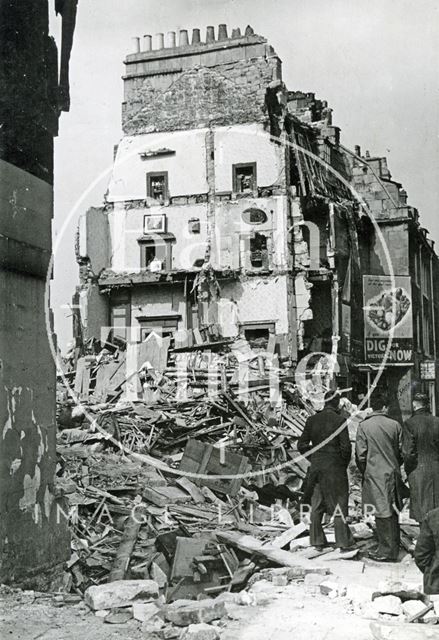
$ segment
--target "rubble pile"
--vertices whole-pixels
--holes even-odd
[[[257,566],[229,541],[218,540],[218,530],[250,534],[263,544],[274,543],[279,550],[308,530],[299,523],[300,490],[309,463],[298,455],[296,444],[311,408],[302,401],[283,370],[281,378],[288,402],[270,404],[270,378],[273,360],[252,350],[244,340],[213,342],[209,351],[199,346],[169,349],[169,340],[164,343],[156,336],[136,346],[138,367],[135,376],[126,374],[126,361],[130,356],[126,345],[92,354],[95,344],[89,344],[89,353],[77,359],[75,371],[65,371],[65,377],[72,383],[81,403],[74,402],[60,383],[58,410],[58,491],[68,499],[73,551],[69,566],[68,588],[81,594],[89,587],[120,579],[156,580],[169,602],[180,597],[215,594],[245,583]],[[245,369],[247,373],[245,394],[238,379]],[[212,358],[217,365],[218,374],[212,377]],[[244,357],[247,367],[239,367]],[[276,545],[276,538],[287,535]]]
[[[71,399],[60,377],[58,411],[58,496],[67,500],[66,509],[72,533],[72,553],[65,576],[65,591],[83,596],[89,607],[108,622],[121,623],[134,618],[157,632],[167,626],[185,626],[187,638],[198,637],[199,627],[225,616],[225,603],[242,606],[256,603],[258,594],[252,591],[255,581],[266,580],[279,587],[297,579],[308,583],[316,575],[315,588],[334,598],[345,593],[330,581],[323,582],[326,572],[306,563],[321,555],[337,557],[338,552],[327,548],[322,552],[309,546],[308,526],[300,514],[301,491],[309,463],[297,454],[297,441],[313,408],[303,400],[284,368],[277,371],[283,399],[272,403],[270,379],[276,359],[252,350],[243,340],[215,342],[208,353],[200,345],[170,349],[155,338],[137,345],[137,367],[134,375],[127,374],[126,361],[130,357],[126,345],[92,354],[95,345],[91,343],[89,353],[77,359],[74,371],[64,371],[64,379],[73,383],[79,403]],[[353,489],[350,494],[351,529],[360,546],[350,554],[355,557],[372,543],[373,530],[361,520],[359,477],[352,468]],[[327,523],[327,539],[333,540],[332,523]],[[408,549],[416,531],[406,539]]]

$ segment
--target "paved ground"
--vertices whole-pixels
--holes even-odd
[[[364,618],[358,607],[351,604],[352,597],[360,602],[367,602],[371,592],[377,589],[380,582],[386,579],[420,582],[421,576],[411,560],[392,565],[380,565],[370,562],[339,560],[326,562],[321,558],[314,563],[319,566],[325,564],[332,570],[331,578],[348,587],[348,597],[331,600],[300,583],[292,584],[286,587],[267,587],[266,594],[270,601],[264,606],[236,606],[231,614],[233,619],[227,620],[222,628],[221,639],[226,640],[351,640],[370,640],[372,636],[369,629],[370,620]],[[129,640],[145,639],[155,637],[141,629],[142,625],[134,621],[121,625],[109,625],[89,612],[83,604],[55,606],[52,597],[36,596],[30,592],[14,592],[7,594],[3,587],[0,591],[0,640],[112,640],[118,638]],[[254,586],[255,591],[261,587]]]

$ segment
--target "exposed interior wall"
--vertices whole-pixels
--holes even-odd
[[[221,284],[221,292],[219,301],[221,324],[228,335],[237,335],[236,326],[243,323],[275,322],[275,333],[279,335],[285,334],[289,332],[287,297],[287,275],[274,277],[256,277],[242,278],[238,281],[232,281]]]
[[[79,231],[78,256],[79,259],[88,259],[91,271],[95,276],[99,275],[101,270],[108,267],[110,254],[109,239],[110,241],[109,231],[108,214],[103,207],[92,207],[85,213],[81,214],[78,227]]]
[[[265,235],[268,239],[269,263],[269,268],[278,271],[285,270],[290,262],[287,249],[287,209],[288,205],[286,196],[274,196],[270,198],[240,198],[236,200],[229,200],[215,203],[214,229],[211,256],[211,262],[214,267],[220,269],[229,268],[255,271],[250,262],[250,239],[257,233]],[[249,224],[242,214],[250,209],[257,209],[265,213],[267,219],[259,224]]]
[[[166,316],[174,317],[177,313],[180,317],[178,323],[178,329],[186,328],[185,320],[186,314],[186,302],[183,284],[178,285],[148,286],[139,286],[133,289],[131,293],[131,307],[132,327],[140,326],[139,317]]]
[[[141,246],[137,240],[144,236],[144,217],[150,216],[165,215],[166,232],[174,236],[176,240],[171,240],[172,269],[192,269],[195,261],[204,259],[206,250],[208,233],[207,226],[207,207],[205,203],[176,206],[135,207],[128,209],[121,207],[116,207],[108,214],[109,221],[111,242],[110,257],[107,267],[119,272],[128,271],[135,271],[141,269]],[[200,233],[193,233],[189,221],[194,219],[199,220],[200,226]],[[157,243],[162,242],[158,233],[156,237]]]
[[[100,294],[98,284],[90,282],[87,287],[81,291],[79,297],[81,322],[83,329],[82,335],[84,340],[88,340],[91,338],[101,339],[101,329],[109,325],[110,320],[108,296]]]
[[[147,196],[146,177],[148,172],[168,171],[168,185],[170,197],[200,194],[206,194],[208,190],[206,170],[206,128],[188,131],[177,131],[165,133],[149,133],[141,135],[124,137],[119,144],[115,161],[109,185],[107,197],[108,202],[135,200],[145,200]],[[142,153],[152,153],[165,148],[175,153],[167,155],[151,155],[142,158]]]
[[[282,175],[285,168],[281,157],[279,145],[270,139],[270,135],[260,123],[233,125],[226,127],[218,127],[214,129],[215,152],[215,192],[229,192],[233,191],[232,169],[233,165],[239,163],[248,163],[257,162],[257,181],[258,187],[265,187],[282,184]]]

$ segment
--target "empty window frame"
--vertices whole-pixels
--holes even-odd
[[[252,349],[259,350],[266,350],[270,336],[275,334],[275,322],[271,323],[250,323],[241,325],[241,331]]]
[[[172,266],[172,246],[171,241],[157,238],[140,242],[141,260],[141,268],[150,268],[153,262],[161,261],[161,270],[171,270]]]
[[[168,183],[168,172],[149,172],[146,177],[147,183],[147,197],[161,204],[162,204],[169,198]]]
[[[254,193],[257,189],[257,183],[256,162],[251,163],[242,163],[233,165],[233,191],[236,193]]]
[[[253,268],[269,268],[268,253],[268,237],[260,233],[256,232],[252,238],[250,238],[250,263]]]

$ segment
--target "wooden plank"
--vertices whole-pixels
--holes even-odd
[[[127,571],[132,553],[137,540],[141,524],[140,518],[134,518],[130,515],[125,522],[122,540],[117,550],[115,558],[110,572],[108,576],[108,582],[124,579]]]
[[[89,399],[90,372],[90,367],[87,365],[83,368],[82,385],[80,396],[81,401],[83,401],[87,402]]]
[[[74,390],[77,395],[80,395],[82,391],[82,384],[84,371],[86,366],[86,362],[85,358],[79,358],[77,363],[74,387]]]
[[[176,549],[173,562],[170,579],[172,580],[184,577],[192,577],[194,572],[192,564],[195,556],[202,556],[205,548],[209,541],[207,538],[187,538],[177,537]]]
[[[162,487],[145,487],[143,491],[143,497],[157,506],[164,507],[170,504],[173,504],[189,502],[191,498],[187,493],[175,487],[169,486],[164,486]]]
[[[315,567],[315,564],[305,559],[299,559],[296,553],[291,552],[266,546],[259,540],[249,535],[241,535],[235,532],[216,530],[215,535],[218,540],[238,548],[245,552],[262,556],[268,560],[281,566],[294,567]]]
[[[269,546],[280,549],[284,547],[300,535],[308,530],[308,527],[305,523],[301,522],[300,523],[290,528],[274,539],[266,544]]]
[[[206,501],[205,497],[201,491],[193,482],[186,478],[183,477],[176,480],[176,483],[191,496],[193,500],[196,504],[203,503]]]
[[[211,476],[219,476],[215,478],[200,478],[196,476],[191,478],[194,483],[199,486],[206,486],[218,492],[232,496],[238,492],[242,481],[239,475],[246,472],[249,467],[248,460],[246,457],[227,450],[222,450],[211,445],[202,443],[192,438],[187,442],[182,460],[179,469],[184,472],[195,474]],[[224,479],[220,476],[233,476]]]

